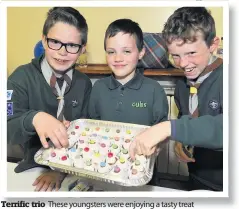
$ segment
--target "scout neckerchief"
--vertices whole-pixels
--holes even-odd
[[[188,80],[188,85],[190,86],[189,105],[189,115],[193,118],[199,117],[198,106],[198,97],[197,93],[199,88],[202,83],[212,72],[213,71],[217,69],[223,62],[221,58],[213,57],[212,58],[209,63],[209,64],[206,68],[201,74],[196,81],[194,81]],[[177,150],[177,154],[183,159],[184,157],[179,154],[183,152],[187,157],[188,157],[192,159],[193,157],[193,151],[194,147],[189,145],[184,145],[178,142],[176,142],[175,145],[179,150]]]
[[[57,119],[61,121],[65,120],[64,115],[64,95],[69,89],[71,85],[73,70],[71,69],[69,70],[63,75],[57,73],[51,68],[46,59],[47,58],[44,58],[41,64],[41,67],[43,75],[47,82],[50,86],[51,87],[54,94],[55,95],[56,95],[58,102]],[[63,84],[61,88],[59,86],[57,82],[57,78],[63,78]]]

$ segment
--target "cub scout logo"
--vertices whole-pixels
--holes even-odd
[[[219,102],[215,100],[210,100],[209,103],[209,107],[214,110],[218,109],[219,107]]]
[[[11,100],[12,96],[13,90],[7,90],[7,101]]]
[[[138,102],[134,102],[132,103],[132,107],[141,108],[146,108],[147,107],[147,103],[144,103],[140,101]]]
[[[13,115],[13,102],[7,102],[7,116],[9,116]]]
[[[77,100],[73,100],[72,102],[72,106],[75,107],[78,105],[78,101]]]

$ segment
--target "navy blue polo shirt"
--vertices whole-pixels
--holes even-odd
[[[96,81],[93,87],[90,98],[89,107],[89,114],[90,118],[95,119],[102,120],[113,121],[146,125],[152,125],[157,123],[163,121],[167,120],[168,112],[168,103],[166,95],[164,90],[159,83],[155,80],[146,77],[136,69],[136,74],[130,81],[123,85],[115,79],[113,74],[110,76]]]

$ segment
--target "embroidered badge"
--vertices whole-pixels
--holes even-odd
[[[78,105],[78,101],[77,100],[73,100],[72,102],[72,106],[75,107]]]
[[[215,100],[210,100],[208,105],[209,105],[210,108],[214,110],[217,110],[219,107],[219,102]]]
[[[7,90],[7,101],[11,100],[12,96],[13,90]]]
[[[9,116],[13,115],[13,102],[7,102],[7,116]]]
[[[147,107],[147,103],[145,103],[141,101],[137,102],[133,102],[132,104],[132,107],[141,108],[146,108]]]

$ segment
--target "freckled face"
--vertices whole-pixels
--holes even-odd
[[[189,42],[189,41],[185,43],[184,44],[182,39],[177,39],[175,40],[170,44],[168,46],[169,53],[171,54],[173,59],[176,66],[184,70],[184,72],[185,76],[189,79],[196,79],[204,70],[207,66],[212,55],[212,52],[216,49],[214,45],[208,47],[205,42],[202,36],[198,36],[198,39],[194,42]]]

